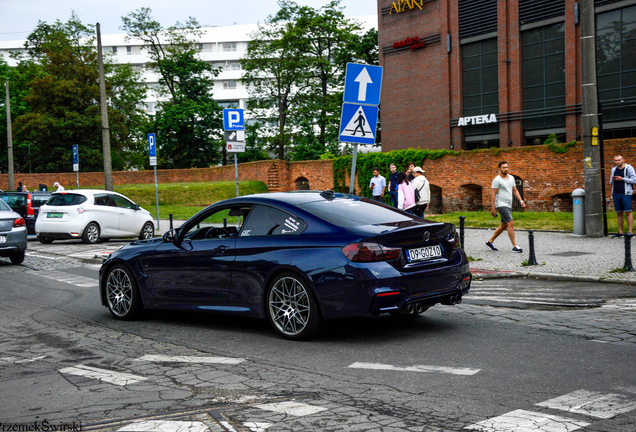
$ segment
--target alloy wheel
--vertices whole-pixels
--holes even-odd
[[[106,285],[106,294],[109,307],[113,314],[119,317],[124,317],[131,311],[133,299],[133,286],[127,272],[120,268],[116,268],[109,274]]]
[[[297,335],[303,331],[308,324],[312,313],[311,304],[307,290],[301,282],[295,278],[291,277],[282,277],[272,287],[269,293],[268,306],[273,323],[279,331],[285,335],[292,336]]]

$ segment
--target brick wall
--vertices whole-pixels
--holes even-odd
[[[555,154],[545,146],[540,146],[472,151],[464,151],[457,155],[448,155],[436,160],[427,160],[420,162],[431,185],[431,208],[433,212],[467,211],[490,207],[490,187],[493,179],[498,173],[497,162],[504,160],[510,164],[510,174],[523,179],[523,195],[530,211],[572,211],[570,193],[577,188],[584,188],[582,144],[577,144],[564,154]],[[239,180],[259,180],[267,183],[270,191],[287,191],[296,190],[296,181],[302,178],[307,179],[311,190],[327,190],[333,188],[333,169],[331,160],[289,162],[278,160],[271,160],[239,164]],[[196,182],[203,181],[234,181],[234,165],[209,168],[170,170],[157,170],[158,183]],[[610,197],[609,176],[615,154],[622,153],[628,163],[636,165],[636,138],[605,142],[605,176],[607,188],[606,196]],[[76,185],[75,173],[15,174],[15,182],[21,181],[32,189],[40,183],[50,186],[57,180],[69,189]],[[114,185],[154,183],[154,171],[113,172]],[[104,183],[103,173],[80,173],[80,186],[99,185]],[[360,184],[366,186],[372,174],[357,172],[356,192],[360,193]],[[8,175],[3,173],[0,177],[0,189],[8,188]],[[383,175],[388,176],[388,167],[380,167]],[[349,172],[345,172],[345,182],[348,191]],[[607,206],[613,208],[610,198]]]

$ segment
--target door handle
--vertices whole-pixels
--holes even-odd
[[[226,251],[230,249],[230,247],[223,245],[218,247],[214,249],[213,248],[213,252],[221,253],[221,254],[226,252]]]

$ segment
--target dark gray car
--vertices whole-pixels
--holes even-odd
[[[0,257],[9,257],[13,264],[19,264],[23,262],[25,257],[25,252],[27,248],[27,228],[23,217],[14,211],[2,200],[0,200]]]

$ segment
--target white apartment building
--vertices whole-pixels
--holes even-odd
[[[245,103],[248,97],[248,91],[240,81],[242,75],[241,66],[239,61],[245,54],[251,36],[258,28],[257,24],[215,27],[205,27],[201,29],[203,33],[199,42],[201,59],[210,63],[221,71],[214,81],[213,96],[222,108],[245,108]],[[137,70],[143,72],[145,80],[149,88],[145,100],[146,109],[149,114],[155,114],[157,107],[157,95],[154,90],[159,86],[158,76],[144,67],[149,60],[149,56],[141,41],[125,41],[126,34],[102,34],[102,45],[104,53],[110,53],[120,63],[129,63]],[[0,41],[0,53],[10,65],[16,63],[9,57],[9,53],[24,50],[24,39],[14,41]],[[377,15],[354,17],[362,23],[364,32],[373,27],[377,28]]]

